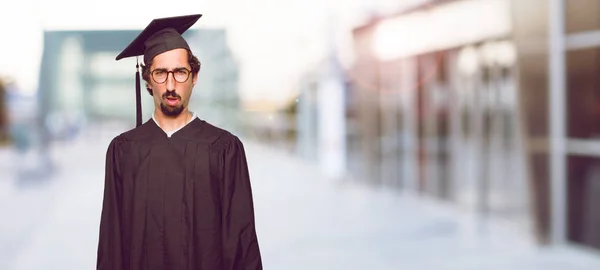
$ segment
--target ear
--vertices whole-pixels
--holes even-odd
[[[194,86],[197,82],[198,78],[198,73],[194,73],[196,74],[193,74],[193,80],[192,81]]]
[[[152,96],[153,96],[153,92],[151,88],[149,86],[147,82],[146,85],[146,89],[148,93]]]

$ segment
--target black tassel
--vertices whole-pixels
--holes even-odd
[[[136,78],[135,76],[136,82],[136,127],[139,127],[142,123],[142,118],[141,97],[140,82],[139,67],[139,63],[140,62],[136,63]]]

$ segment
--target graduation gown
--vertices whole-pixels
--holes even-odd
[[[195,270],[263,269],[255,227],[252,193],[244,148],[239,138],[200,119],[196,118],[170,137],[152,120],[116,137],[111,141],[106,154],[105,183],[97,255],[97,269],[108,270],[149,270],[158,269]]]

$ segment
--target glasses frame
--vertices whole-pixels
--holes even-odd
[[[174,80],[179,83],[186,83],[189,78],[192,72],[192,71],[186,68],[177,68],[177,69],[169,71],[164,69],[156,69],[150,72],[150,76],[152,77],[152,80],[158,84],[164,84],[168,79],[170,73],[171,73]],[[167,74],[164,80],[165,81],[160,82],[155,79],[154,75],[156,71],[160,71],[168,73]],[[183,70],[187,71],[187,77],[182,81],[177,80],[177,79],[175,76],[174,72],[179,71],[180,71]]]

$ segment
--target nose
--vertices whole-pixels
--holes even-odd
[[[174,73],[172,72],[168,72],[170,73],[167,73],[166,85],[166,89],[170,91],[176,90],[175,89],[175,84]]]

